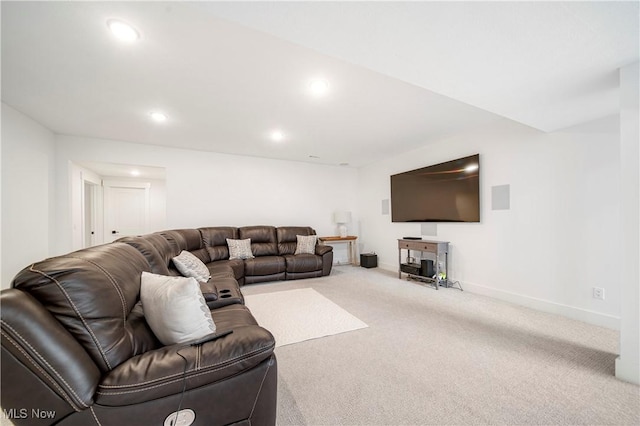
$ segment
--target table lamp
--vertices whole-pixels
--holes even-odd
[[[346,224],[351,222],[351,212],[345,211],[338,211],[333,213],[333,219],[334,223],[338,224],[339,236],[342,237],[347,237],[347,228]]]

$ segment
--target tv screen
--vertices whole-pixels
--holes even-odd
[[[480,222],[479,173],[480,169],[479,154],[402,173],[391,176],[391,206],[392,222]]]

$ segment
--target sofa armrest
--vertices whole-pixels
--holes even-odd
[[[96,402],[104,406],[121,406],[139,403],[181,393],[186,379],[186,391],[229,378],[256,366],[272,355],[275,345],[275,340],[269,331],[256,325],[243,325],[234,329],[232,333],[215,340],[196,346],[186,344],[167,346],[141,354],[126,361],[110,372],[98,387]]]
[[[208,282],[198,282],[201,291],[206,302],[212,302],[218,300],[218,291],[216,285],[210,281]]]
[[[333,246],[327,245],[317,244],[315,250],[316,254],[322,257],[322,276],[327,276],[330,274],[333,264]]]
[[[1,342],[4,356],[2,362],[2,409],[23,408],[29,404],[35,404],[42,409],[54,406],[58,407],[63,400],[75,411],[82,411],[93,404],[93,398],[99,382],[101,374],[97,366],[77,340],[34,298],[29,294],[17,289],[7,289],[0,292],[1,316]],[[41,385],[42,389],[32,388],[35,382]],[[37,394],[43,399],[32,401]]]
[[[319,244],[315,246],[315,254],[318,255],[322,256],[327,253],[333,251],[333,246],[329,245],[325,245]]]

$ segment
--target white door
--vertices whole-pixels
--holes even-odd
[[[141,235],[148,232],[149,212],[149,193],[150,183],[104,181],[104,203],[105,219],[104,238],[105,242],[111,242],[121,237],[133,235]]]

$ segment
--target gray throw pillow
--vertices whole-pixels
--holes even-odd
[[[254,258],[251,249],[251,239],[236,240],[227,238],[226,240],[229,248],[229,259],[250,259]]]
[[[141,279],[140,299],[142,303],[145,319],[158,340],[165,345],[171,345],[199,339],[216,331],[216,327],[209,309],[206,304],[198,283],[195,278],[166,276],[142,272]]]
[[[315,254],[315,248],[317,240],[317,236],[315,235],[305,236],[301,235],[297,235],[297,244],[296,249],[294,254]]]
[[[194,255],[188,251],[183,250],[180,254],[172,259],[176,267],[181,274],[186,277],[192,277],[201,282],[207,282],[210,278],[210,272],[204,263]]]

